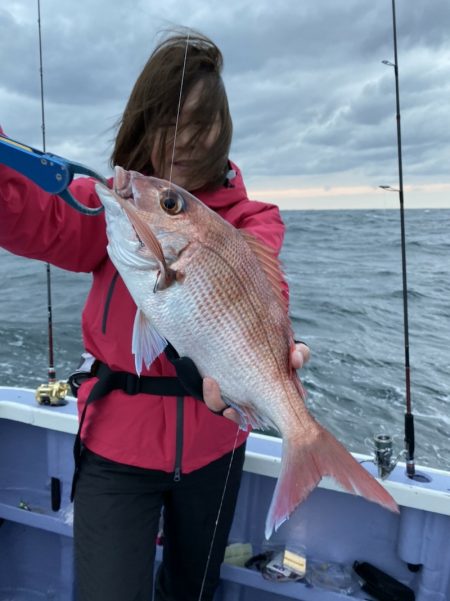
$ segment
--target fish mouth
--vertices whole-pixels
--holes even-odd
[[[119,166],[115,166],[114,171],[114,191],[122,198],[126,200],[133,201],[132,177],[130,172],[126,170]]]
[[[159,204],[160,195],[168,188],[174,187],[168,181],[142,174],[132,170],[126,170],[119,166],[115,166],[114,181],[114,191],[117,196],[133,205],[137,208],[151,213],[151,207],[155,204]]]

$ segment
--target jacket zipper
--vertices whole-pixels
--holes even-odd
[[[176,425],[176,443],[175,456],[174,477],[174,481],[178,482],[181,478],[181,468],[183,445],[183,432],[184,410],[184,397],[177,397]]]
[[[102,333],[105,334],[106,332],[106,327],[110,304],[112,296],[117,279],[119,274],[117,270],[114,274],[109,287],[106,299],[102,323]]]

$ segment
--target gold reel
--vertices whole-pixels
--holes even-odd
[[[36,389],[35,397],[38,403],[42,405],[59,406],[67,404],[65,398],[69,390],[69,386],[67,382],[63,381],[56,381],[54,382],[49,382],[46,384],[42,384]]]

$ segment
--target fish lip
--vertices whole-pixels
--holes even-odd
[[[121,198],[125,200],[131,200],[133,196],[133,178],[134,172],[127,170],[120,166],[116,165],[114,168],[114,180],[113,185],[115,194]]]

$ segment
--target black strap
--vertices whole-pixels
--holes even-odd
[[[75,466],[71,492],[71,501],[73,501],[83,447],[81,439],[81,433],[87,409],[92,402],[107,395],[114,390],[122,390],[129,395],[134,395],[142,393],[165,396],[174,396],[178,397],[191,396],[203,401],[202,390],[202,378],[193,361],[187,357],[180,357],[171,344],[166,349],[166,356],[176,369],[177,377],[138,376],[129,372],[115,371],[111,370],[106,364],[96,361],[92,370],[92,375],[98,377],[98,381],[94,385],[87,399],[81,415],[73,449]]]
[[[174,347],[169,343],[165,350],[166,357],[174,365],[178,378],[182,384],[188,396],[191,396],[199,400],[204,401],[203,396],[203,379],[198,370],[194,362],[188,357],[180,357]]]

